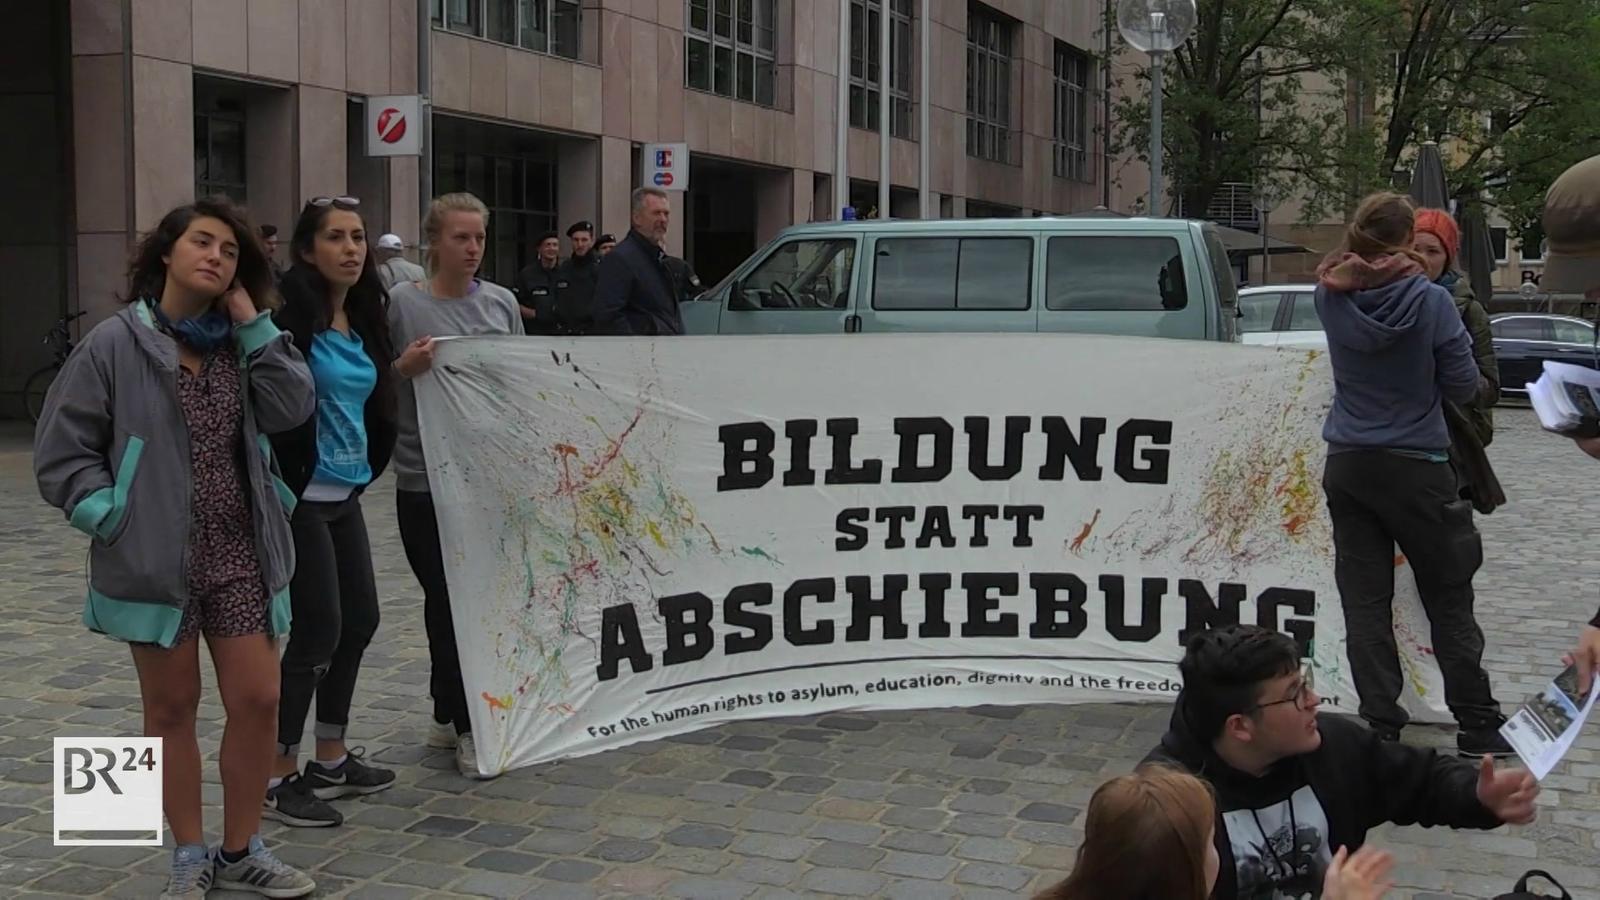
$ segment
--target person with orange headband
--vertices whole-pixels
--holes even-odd
[[[1465,406],[1462,410],[1483,446],[1487,447],[1493,440],[1493,422],[1491,408],[1498,402],[1500,387],[1499,373],[1487,311],[1457,267],[1460,244],[1460,229],[1449,212],[1436,209],[1418,209],[1415,220],[1414,249],[1423,258],[1429,279],[1449,290],[1472,340],[1474,358],[1486,383],[1476,402]]]

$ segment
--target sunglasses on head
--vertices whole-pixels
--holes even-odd
[[[361,202],[359,198],[351,196],[342,196],[332,197],[323,196],[310,199],[308,205],[320,208],[331,206],[341,209],[352,210],[359,208]]]

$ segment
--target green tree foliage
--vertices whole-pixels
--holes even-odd
[[[1198,0],[1199,27],[1167,67],[1164,126],[1168,172],[1188,211],[1203,210],[1221,183],[1264,179],[1306,195],[1308,219],[1344,214],[1365,193],[1381,187],[1403,187],[1418,143],[1433,139],[1443,147],[1451,195],[1466,198],[1485,193],[1519,231],[1536,222],[1544,188],[1564,167],[1600,150],[1600,0]],[[1136,74],[1145,89],[1117,104],[1114,148],[1141,152],[1148,141],[1148,68]]]

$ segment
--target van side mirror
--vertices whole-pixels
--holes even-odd
[[[736,281],[729,288],[729,310],[752,311],[759,309],[756,305],[750,302],[743,290],[742,282]]]

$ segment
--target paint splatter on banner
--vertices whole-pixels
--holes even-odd
[[[746,718],[848,709],[1170,698],[1178,686],[1174,664],[1189,633],[1229,621],[1258,622],[1290,633],[1310,656],[1335,708],[1353,709],[1327,520],[1322,504],[1320,427],[1331,389],[1321,354],[1189,342],[1037,335],[639,340],[464,339],[441,342],[434,371],[418,380],[418,403],[481,765],[492,772]],[[1439,719],[1438,680],[1404,568],[1397,611],[1414,717]]]

